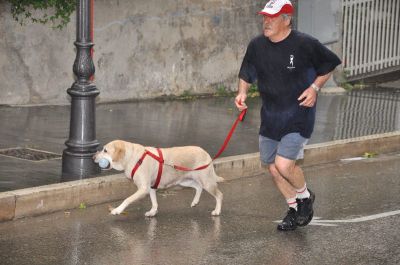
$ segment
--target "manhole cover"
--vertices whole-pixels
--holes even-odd
[[[32,161],[39,161],[55,159],[61,158],[61,155],[44,151],[27,148],[9,148],[11,149],[6,149],[0,150],[0,155],[22,159]]]

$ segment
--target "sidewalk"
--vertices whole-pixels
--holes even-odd
[[[199,145],[213,155],[217,152],[238,114],[233,103],[233,98],[202,98],[204,99],[165,101],[160,100],[124,103],[102,104],[97,106],[97,138],[102,145],[116,138],[151,146],[165,147],[187,145]],[[314,133],[309,143],[312,144],[400,130],[400,90],[392,89],[379,89],[375,91],[365,90],[342,94],[321,94],[318,102],[316,123]],[[36,149],[61,155],[65,147],[64,142],[68,139],[70,106],[14,107],[0,106],[0,123],[3,125],[0,132],[0,149],[23,147]],[[60,182],[61,168],[61,158],[36,162],[4,156],[0,156],[0,192],[55,183]],[[223,155],[228,156],[258,152],[258,137],[260,98],[251,98],[247,103],[249,110],[245,121],[239,125]]]

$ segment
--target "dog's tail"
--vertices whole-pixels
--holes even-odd
[[[226,180],[222,177],[218,176],[217,177],[217,181],[218,183],[223,182]]]

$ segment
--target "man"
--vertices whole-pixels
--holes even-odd
[[[259,14],[263,15],[263,33],[252,40],[249,44],[239,72],[238,94],[235,100],[235,104],[240,111],[247,108],[245,104],[248,89],[256,80],[262,101],[259,142],[260,156],[262,162],[267,165],[277,187],[286,200],[289,208],[286,216],[278,226],[278,230],[294,230],[298,226],[305,226],[310,222],[313,216],[313,203],[315,199],[314,193],[307,188],[304,176],[300,167],[296,164],[296,160],[303,158],[304,147],[311,135],[314,127],[317,96],[318,92],[330,77],[333,70],[341,63],[340,59],[317,40],[310,36],[291,29],[291,22],[293,11],[293,6],[289,0],[270,0]]]

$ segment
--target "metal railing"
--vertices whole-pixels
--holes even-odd
[[[343,58],[344,68],[348,77],[352,77],[368,75],[385,70],[400,67],[400,0],[343,0]]]

